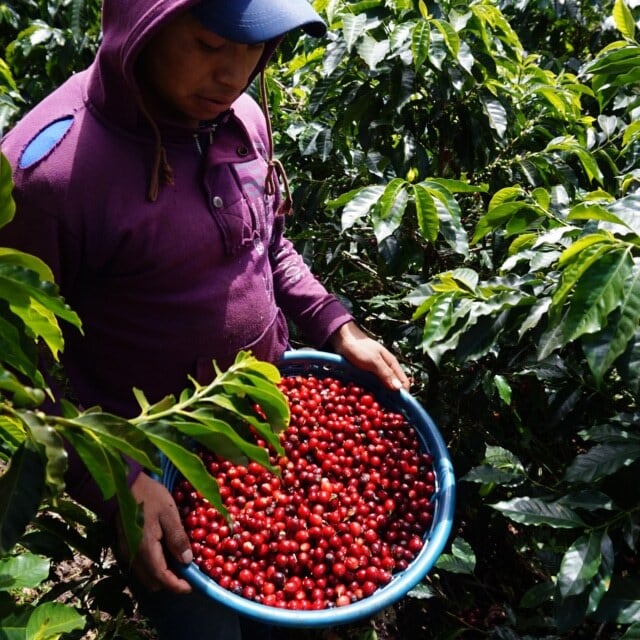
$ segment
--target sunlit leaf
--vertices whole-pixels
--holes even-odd
[[[38,605],[30,615],[26,630],[26,635],[25,640],[47,640],[57,638],[63,634],[82,629],[85,625],[85,618],[81,615],[71,606],[56,602],[48,602]]]
[[[50,559],[29,553],[20,553],[20,555],[0,558],[0,591],[15,590],[36,587],[49,577]]]
[[[607,252],[583,274],[581,278],[576,282],[574,290],[568,301],[569,305],[568,311],[563,321],[563,333],[567,342],[572,341],[585,334],[595,333],[600,330],[606,325],[609,314],[619,308],[620,302],[624,298],[625,284],[629,279],[632,272],[632,262],[627,251],[621,250]]]
[[[548,502],[538,498],[523,497],[505,501],[501,501],[490,506],[516,522],[528,525],[545,525],[555,528],[581,528],[585,526],[584,522],[576,512],[557,503]]]
[[[566,471],[565,478],[571,482],[592,482],[613,474],[623,467],[630,465],[640,458],[640,445],[636,443],[614,443],[593,446],[586,454],[578,454]]]
[[[424,20],[421,20],[416,23],[412,33],[411,47],[416,71],[418,72],[428,57],[431,30],[428,21]]]
[[[10,165],[4,154],[0,153],[0,228],[12,220],[15,214],[15,203],[12,195],[13,187],[12,170]]]
[[[612,15],[616,27],[624,37],[633,40],[635,33],[635,21],[632,13],[625,0],[615,0]]]
[[[439,228],[439,221],[438,214],[433,197],[424,187],[419,184],[413,186],[413,193],[419,229],[425,239],[430,241],[435,242]]]
[[[227,514],[227,510],[222,501],[217,483],[207,469],[198,455],[187,450],[175,442],[170,436],[166,426],[154,425],[146,430],[150,439],[184,477],[188,479],[195,489],[200,492],[205,499],[222,514]]]
[[[374,70],[378,65],[389,54],[389,41],[387,40],[379,41],[365,34],[358,44],[357,49],[359,54],[366,63],[370,70]]]
[[[470,544],[464,539],[458,537],[453,540],[451,547],[451,554],[444,553],[440,555],[435,565],[438,569],[445,570],[451,573],[467,574],[471,575],[474,571],[476,563],[476,556]]]
[[[594,531],[587,535],[581,536],[569,547],[562,558],[558,580],[558,585],[561,595],[565,597],[582,593],[596,574],[601,562],[601,553],[600,549],[603,533],[599,531]]]
[[[500,101],[494,98],[487,97],[482,100],[485,113],[487,115],[490,127],[495,130],[499,137],[503,138],[507,129],[508,124],[507,117],[507,113]]]
[[[356,196],[351,199],[344,207],[342,214],[342,230],[350,229],[358,220],[366,217],[369,213],[371,209],[378,201],[384,192],[385,187],[381,185],[377,185],[364,188],[358,191]]]
[[[347,47],[347,51],[351,51],[354,46],[360,37],[364,32],[366,28],[366,14],[360,14],[356,15],[349,13],[343,14],[343,36]]]

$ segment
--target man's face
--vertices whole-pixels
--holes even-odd
[[[264,44],[245,45],[226,40],[203,27],[194,17],[187,13],[168,24],[154,36],[141,54],[137,72],[145,106],[153,116],[193,126],[203,120],[210,120],[227,110],[245,89],[264,51]]]

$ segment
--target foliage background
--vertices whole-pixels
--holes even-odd
[[[414,393],[430,411],[448,442],[459,482],[455,529],[451,545],[429,577],[388,615],[338,632],[357,638],[634,638],[640,631],[638,429],[640,283],[638,276],[638,224],[640,46],[637,35],[638,3],[629,1],[526,0],[508,1],[320,0],[315,3],[331,27],[327,41],[286,39],[271,67],[268,85],[277,149],[293,185],[296,210],[288,233],[318,275],[351,307],[359,322],[396,351],[414,379]],[[97,1],[30,0],[19,10],[0,3],[5,65],[0,62],[0,127],[5,129],[36,100],[89,60],[100,36]]]

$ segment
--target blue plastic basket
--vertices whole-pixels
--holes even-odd
[[[351,623],[371,616],[401,599],[427,575],[442,552],[451,532],[455,497],[455,476],[446,446],[433,420],[420,404],[408,393],[403,390],[395,392],[385,388],[377,378],[353,366],[340,356],[325,352],[303,349],[286,353],[279,365],[282,376],[313,375],[320,378],[332,377],[345,381],[352,381],[369,390],[384,408],[401,413],[416,430],[424,450],[433,455],[433,466],[436,477],[436,490],[432,498],[434,505],[433,521],[425,536],[425,543],[421,551],[405,570],[394,575],[391,581],[370,596],[349,605],[316,611],[300,611],[264,605],[235,594],[221,587],[199,569],[195,563],[175,568],[188,582],[211,598],[232,608],[242,615],[281,627],[328,627]],[[166,459],[162,459],[163,484],[171,491],[178,475],[177,469]]]

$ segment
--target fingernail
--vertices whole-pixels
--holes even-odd
[[[187,549],[182,553],[181,558],[183,563],[186,564],[190,564],[193,560],[193,553],[191,549]]]
[[[402,384],[400,380],[398,378],[394,378],[392,381],[392,385],[394,389],[398,390],[402,388]]]

